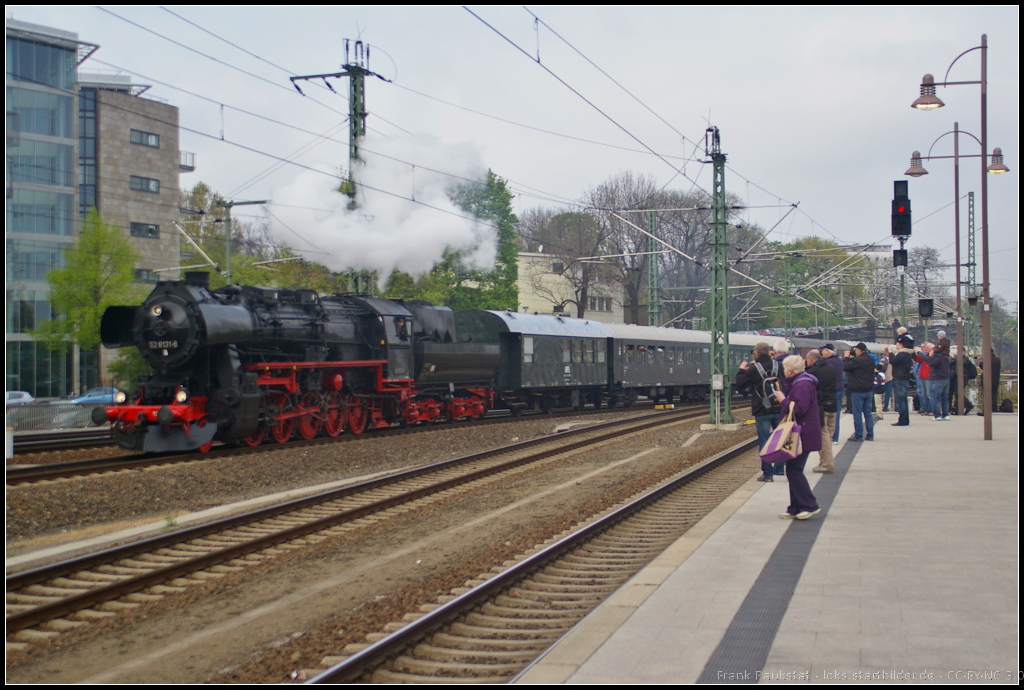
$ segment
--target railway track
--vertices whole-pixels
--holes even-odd
[[[14,439],[14,453],[18,455],[93,447],[109,446],[114,445],[108,428],[88,428],[69,431],[47,432],[28,434],[19,434]]]
[[[395,632],[372,644],[350,645],[340,656],[324,659],[334,665],[310,679],[309,684],[353,682],[400,683],[503,683],[512,679],[598,605],[750,477],[757,463],[730,463],[756,446],[756,439],[741,444],[670,481],[495,574],[487,574],[462,593],[449,598]]]
[[[703,416],[707,411],[676,411],[636,418],[616,420],[506,446],[423,467],[182,530],[7,577],[7,633],[20,643],[49,638],[93,620],[115,616],[120,609],[132,608],[183,591],[191,585],[214,579],[299,548],[361,527],[369,521],[379,521],[440,499],[454,491],[571,450],[599,443],[621,435]]]
[[[378,431],[386,431],[391,434],[413,434],[454,428],[448,424],[435,424],[402,428],[397,427],[358,435],[346,435],[334,438],[322,437],[309,440],[295,440],[285,444],[274,444],[270,443],[255,447],[237,446],[222,446],[205,453],[194,452],[190,453],[159,455],[142,453],[59,463],[31,465],[10,465],[6,467],[5,480],[7,486],[75,478],[125,470],[138,470],[163,465],[175,464],[293,449],[336,443],[355,442],[369,438],[375,438]],[[471,422],[475,426],[506,423],[516,418],[506,414]],[[588,415],[609,411],[605,409],[552,413],[549,417]],[[639,410],[652,409],[649,406],[634,408]],[[681,410],[694,408],[688,406],[677,408]]]

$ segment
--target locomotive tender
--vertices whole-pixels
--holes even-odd
[[[707,332],[600,323],[583,319],[499,311],[454,311],[422,302],[351,296],[322,296],[311,290],[232,286],[209,290],[207,272],[187,273],[184,281],[160,282],[140,307],[109,307],[101,321],[101,339],[106,348],[137,346],[155,373],[140,379],[135,399],[93,411],[95,424],[109,423],[120,447],[147,452],[209,450],[214,440],[257,446],[268,437],[283,444],[295,434],[307,440],[317,435],[359,434],[368,428],[481,418],[491,408],[507,408],[517,415],[523,411],[629,405],[642,395],[658,401],[702,400],[708,392],[710,336]],[[763,336],[731,335],[729,362],[733,372]]]

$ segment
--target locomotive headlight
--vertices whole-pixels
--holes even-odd
[[[158,305],[153,307],[152,312],[153,315],[159,317],[163,312],[163,310],[161,306]]]
[[[186,402],[188,398],[188,393],[186,389],[182,387],[176,392],[175,397],[175,401],[180,404]]]
[[[127,398],[126,392],[120,391],[115,394],[114,399],[117,404],[121,404],[125,402]]]

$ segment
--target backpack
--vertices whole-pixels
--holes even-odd
[[[967,381],[975,380],[977,378],[978,372],[976,367],[970,359],[965,357],[964,360],[964,376]]]
[[[753,364],[762,378],[761,392],[755,391],[755,393],[761,401],[764,408],[774,413],[780,411],[780,403],[775,397],[774,393],[781,389],[778,377],[778,369],[779,363],[773,359],[771,374],[769,375],[760,363],[755,361]]]

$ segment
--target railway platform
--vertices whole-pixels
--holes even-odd
[[[812,474],[818,455],[812,452],[806,471],[822,512],[804,521],[779,519],[788,504],[788,486],[783,476],[766,485],[753,478],[517,677],[516,683],[617,684],[666,683],[1018,683],[1019,673],[1019,466],[1017,413],[994,415],[994,441],[982,441],[982,418],[971,416],[940,422],[913,413],[910,427],[892,428],[892,414],[876,424],[875,442],[846,442],[838,448],[835,474]]]

